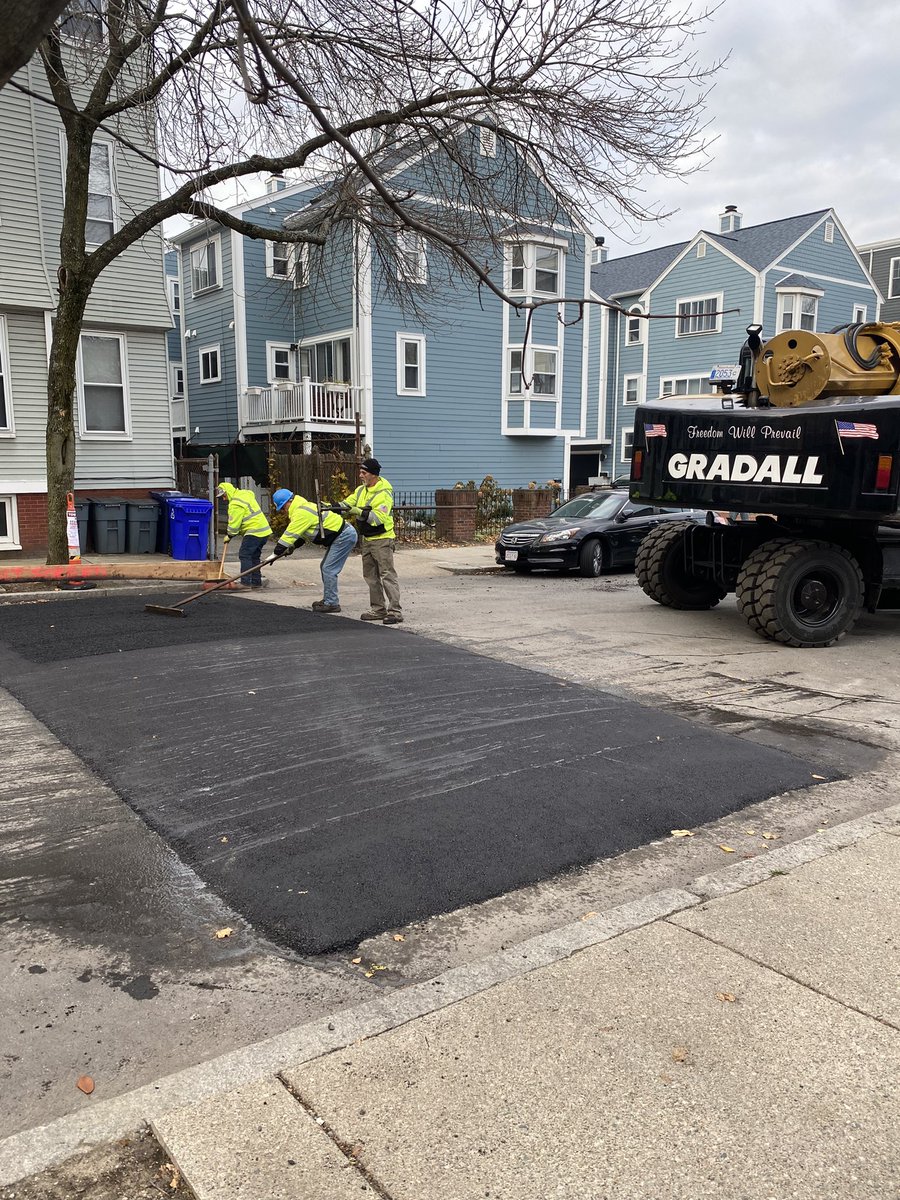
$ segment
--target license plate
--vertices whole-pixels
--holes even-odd
[[[505,553],[505,562],[513,562],[517,561],[518,557],[518,551],[514,550],[507,550]]]

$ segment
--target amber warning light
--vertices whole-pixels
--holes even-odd
[[[892,471],[892,455],[878,455],[875,485],[875,491],[885,491],[889,490]]]
[[[642,479],[643,459],[644,453],[642,449],[638,449],[633,452],[632,460],[631,477],[633,481],[639,481]]]

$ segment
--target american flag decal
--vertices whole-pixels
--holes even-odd
[[[648,423],[644,425],[644,432],[645,438],[660,437],[666,437],[667,433],[665,425],[661,423]]]
[[[836,426],[838,435],[840,439],[849,438],[866,438],[878,440],[878,432],[877,427],[873,424],[836,420]]]

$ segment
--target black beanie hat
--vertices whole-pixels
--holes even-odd
[[[379,461],[373,458],[365,458],[361,464],[361,468],[367,472],[374,475],[380,475],[380,471],[381,467]]]

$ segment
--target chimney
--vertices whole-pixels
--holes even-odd
[[[725,206],[724,212],[719,214],[719,233],[729,233],[740,229],[742,224],[742,214],[738,211],[737,206],[732,204]]]
[[[266,181],[266,193],[272,193],[284,190],[287,186],[287,182],[285,178],[282,174],[271,174]]]
[[[605,247],[605,237],[599,236],[594,238],[594,248],[592,252],[591,263],[595,265],[606,262],[608,258],[608,248]]]

